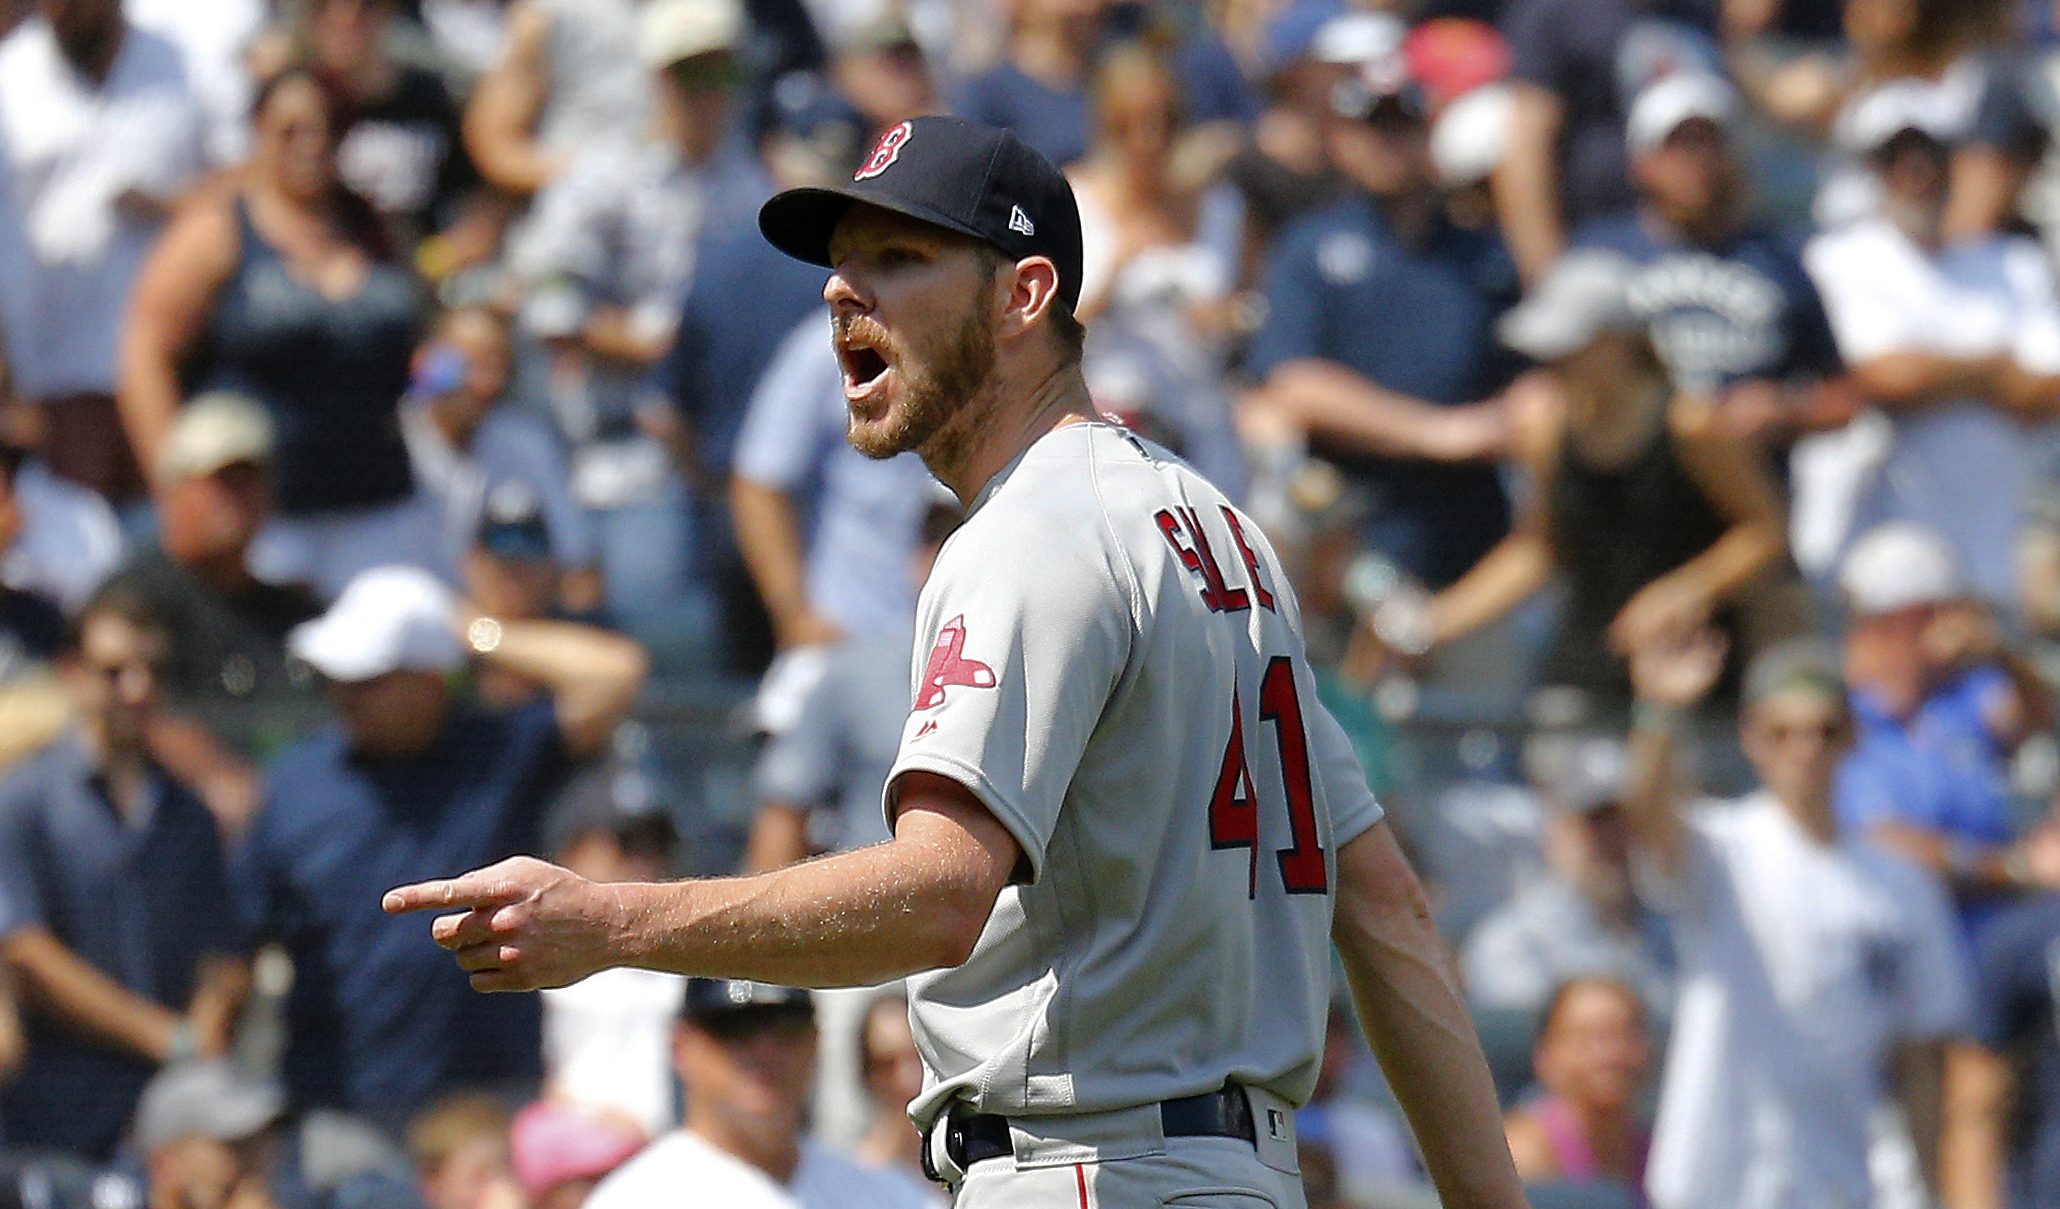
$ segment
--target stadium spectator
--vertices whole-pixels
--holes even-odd
[[[509,1139],[512,1166],[530,1209],[579,1209],[600,1181],[641,1149],[647,1136],[626,1123],[563,1104],[541,1101],[525,1106],[513,1119]]]
[[[1945,1074],[1945,1113],[1941,1157],[1941,1199],[1948,1209],[2004,1209],[2005,1205],[2050,1206],[2060,1194],[2060,1041],[2060,1005],[2053,977],[2054,955],[2060,945],[2060,896],[2048,893],[2006,909],[1985,928],[1976,948],[1972,1015],[1967,1037],[1949,1050]]]
[[[388,245],[403,253],[413,252],[424,239],[458,223],[479,180],[461,143],[459,111],[442,78],[427,66],[410,60],[396,30],[401,0],[306,0],[283,26],[277,28],[247,55],[255,74],[263,78],[295,62],[306,62],[331,91],[344,120],[336,152],[338,178],[346,188],[369,203],[384,224]],[[495,233],[482,233],[477,241],[490,247]]]
[[[652,971],[616,968],[571,985],[542,992],[545,1096],[593,1113],[635,1124],[648,1140],[677,1124],[676,1094],[669,1056],[684,985],[678,976]],[[605,760],[580,772],[553,808],[546,825],[547,850],[558,863],[598,882],[659,881],[676,874],[678,838],[671,820],[650,797],[650,787],[632,770]]]
[[[547,421],[512,398],[513,351],[507,321],[490,307],[471,305],[448,310],[433,325],[430,342],[418,356],[409,398],[401,413],[401,424],[417,482],[442,505],[448,576],[457,577],[485,513],[491,485],[512,480],[524,483],[539,501],[548,525],[549,553],[563,577],[554,588],[559,603],[576,614],[599,606],[602,594],[591,523],[571,493],[568,461],[561,437]]]
[[[331,1107],[362,1115],[393,1130],[440,1093],[465,1085],[533,1086],[541,1073],[538,1003],[526,998],[472,1000],[464,975],[422,957],[419,930],[380,916],[377,885],[400,875],[537,848],[540,814],[571,763],[600,752],[643,680],[644,656],[629,640],[570,623],[510,620],[461,612],[448,590],[419,568],[382,567],[360,574],[323,616],[292,631],[288,648],[323,676],[339,719],[280,756],[268,770],[268,797],[247,839],[239,888],[253,928],[284,945],[296,972],[286,1011],[285,1077],[296,1108]],[[469,655],[548,686],[544,697],[509,710],[478,709],[456,698],[447,681]]]
[[[824,35],[831,55],[821,75],[799,74],[777,81],[773,90],[778,118],[766,135],[766,158],[776,175],[797,178],[841,177],[857,166],[881,133],[901,120],[942,111],[934,72],[916,35],[898,4],[854,5],[851,15],[834,21]]]
[[[889,1173],[869,1171],[806,1137],[806,1105],[816,1041],[814,1014],[807,991],[741,981],[690,979],[673,1045],[674,1068],[682,1083],[685,1109],[682,1126],[660,1138],[602,1182],[585,1203],[588,1209],[637,1209],[690,1187],[709,1202],[739,1209],[926,1209],[934,1202]]]
[[[1541,1017],[1533,1060],[1541,1092],[1508,1114],[1508,1140],[1519,1174],[1527,1184],[1608,1182],[1630,1190],[1643,1188],[1650,1138],[1639,1117],[1652,1062],[1652,1042],[1642,995],[1629,985],[1606,977],[1578,977],[1561,984],[1548,998]]]
[[[1620,802],[1627,760],[1622,742],[1612,736],[1557,739],[1567,747],[1550,782],[1542,787],[1544,869],[1519,883],[1513,895],[1470,930],[1459,956],[1470,1001],[1498,1008],[1540,1010],[1570,978],[1602,975],[1623,983],[1656,1007],[1672,1001],[1672,941],[1664,919],[1644,902],[1636,887],[1628,830]],[[1539,736],[1533,743],[1555,742]]]
[[[1241,208],[1228,186],[1208,186],[1220,156],[1203,153],[1202,137],[1187,116],[1170,59],[1134,43],[1109,50],[1096,70],[1091,91],[1093,125],[1088,153],[1070,172],[1083,230],[1083,276],[1078,317],[1089,326],[1082,369],[1100,409],[1176,450],[1235,501],[1244,498],[1247,475],[1225,383],[1230,341],[1235,332],[1234,288]]]
[[[1588,221],[1626,208],[1634,202],[1626,169],[1625,123],[1631,102],[1645,85],[1675,69],[1719,70],[1718,48],[1708,29],[1714,6],[1671,0],[1511,0],[1501,20],[1512,58],[1513,105],[1507,121],[1506,150],[1492,176],[1492,190],[1501,228],[1527,284],[1535,285],[1565,248],[1568,233]]]
[[[1311,451],[1332,461],[1377,498],[1365,542],[1432,586],[1451,583],[1505,534],[1509,507],[1492,467],[1482,463],[1504,451],[1507,426],[1499,404],[1475,405],[1505,385],[1494,335],[1495,319],[1516,296],[1516,279],[1499,242],[1491,236],[1458,230],[1447,221],[1429,173],[1426,124],[1420,93],[1391,60],[1381,72],[1337,91],[1329,151],[1353,189],[1347,198],[1300,221],[1278,240],[1265,279],[1268,318],[1248,349],[1247,370],[1263,387],[1246,405],[1277,413],[1309,437]]]
[[[265,0],[223,0],[199,6],[183,0],[123,0],[123,15],[135,25],[155,31],[177,45],[185,60],[188,79],[194,89],[205,118],[205,144],[210,164],[226,167],[244,162],[250,147],[250,101],[255,82],[244,58],[265,25],[269,6]]]
[[[497,189],[520,198],[533,196],[564,174],[573,157],[596,143],[635,136],[653,109],[650,82],[638,59],[638,0],[514,0],[499,17],[500,54],[479,78],[467,103],[461,127],[466,148],[485,180]],[[455,9],[456,3],[432,7]]]
[[[2060,852],[2050,843],[2016,842],[2005,763],[2018,744],[2050,717],[2050,691],[2035,672],[2001,650],[1985,604],[1968,600],[1951,552],[1937,536],[1915,526],[1892,522],[1871,531],[1854,544],[1839,575],[1849,608],[1843,664],[1857,730],[1857,744],[1842,770],[1836,800],[1840,822],[1932,870],[1959,895],[1963,917],[1972,927],[1993,914],[2006,894],[2037,887],[2060,889]]]
[[[43,592],[14,586],[6,575],[11,550],[26,538],[27,510],[14,489],[27,454],[17,448],[0,444],[0,768],[10,767],[15,761],[44,747],[67,723],[68,705],[52,674],[52,664],[62,648],[66,621],[55,600]]]
[[[1742,114],[1738,95],[1719,78],[1683,72],[1663,78],[1640,92],[1630,106],[1627,129],[1632,177],[1640,198],[1636,209],[1595,221],[1575,233],[1575,247],[1598,247],[1621,254],[1637,264],[1628,286],[1631,309],[1648,324],[1652,342],[1678,389],[1717,393],[1732,430],[1782,454],[1799,431],[1845,421],[1853,409],[1828,321],[1796,246],[1749,220],[1746,169],[1734,144]]]
[[[1090,127],[1089,88],[1098,49],[1107,30],[1109,0],[1006,0],[1001,7],[1008,31],[1000,62],[962,82],[950,108],[967,120],[1008,128],[1052,163],[1063,168],[1085,155]]]
[[[195,374],[204,388],[243,394],[266,408],[274,424],[273,481],[276,513],[249,553],[254,573],[272,582],[305,584],[326,598],[360,570],[386,562],[426,562],[434,556],[433,514],[417,500],[397,417],[425,307],[419,281],[385,239],[374,211],[337,181],[336,147],[342,132],[330,94],[310,70],[294,67],[267,80],[255,97],[255,151],[241,177],[181,211],[147,260],[137,282],[122,345],[121,413],[140,457],[155,466],[184,393],[181,377]]]
[[[231,887],[214,821],[193,794],[154,765],[146,746],[169,640],[162,623],[139,597],[111,588],[88,603],[77,616],[59,667],[78,717],[72,732],[0,781],[0,956],[28,998],[27,1050],[20,1076],[0,1094],[0,1116],[9,1144],[103,1162],[113,1155],[149,1075],[161,1064],[225,1051],[248,983],[245,939],[229,906]]]
[[[2025,424],[2050,418],[2060,398],[2060,301],[2056,301],[2050,265],[2028,239],[1994,236],[1953,244],[1942,243],[1950,126],[1935,100],[1916,90],[1883,88],[1854,110],[1849,133],[1885,194],[1881,214],[1817,236],[1805,249],[1805,261],[1821,292],[1842,354],[1861,393],[1880,411],[1819,443],[1825,467],[1815,478],[1798,478],[1795,528],[1807,569],[1825,571],[1851,538],[1886,520],[1910,520],[1936,531],[1952,545],[1975,593],[1998,605],[2013,600],[2016,549],[2033,469]]]
[[[1542,684],[1581,689],[1595,718],[1621,715],[1631,701],[1622,657],[1631,649],[1700,624],[1777,563],[1783,550],[1778,497],[1760,459],[1722,423],[1708,396],[1675,394],[1645,328],[1629,307],[1627,262],[1612,253],[1591,251],[1568,255],[1502,324],[1508,345],[1551,368],[1548,385],[1519,410],[1518,454],[1531,480],[1528,505],[1512,534],[1431,603],[1431,642],[1440,645],[1496,619],[1542,588],[1555,570],[1565,575],[1567,593],[1556,633],[1537,676]]]
[[[1384,14],[1360,14],[1347,21],[1318,3],[1289,5],[1269,26],[1259,77],[1265,92],[1265,105],[1251,124],[1248,138],[1224,167],[1223,179],[1244,202],[1244,230],[1237,281],[1241,285],[1254,284],[1274,239],[1298,217],[1327,205],[1344,190],[1344,183],[1330,159],[1327,129],[1334,119],[1331,104],[1333,90],[1348,76],[1353,62],[1363,54],[1395,51],[1405,31],[1400,21]]]
[[[1922,1190],[1878,1188],[1869,1180],[1874,1120],[1893,1090],[1907,1136],[1885,1148],[1930,1176],[1936,1152],[1941,1041],[1962,1026],[1966,1005],[1966,969],[1946,902],[1930,876],[1900,857],[1840,833],[1833,807],[1833,780],[1853,731],[1845,691],[1833,664],[1796,645],[1772,648],[1756,657],[1745,678],[1739,736],[1763,787],[1742,799],[1684,815],[1676,786],[1675,735],[1682,717],[1714,686],[1723,664],[1722,639],[1707,629],[1684,639],[1661,636],[1633,650],[1633,673],[1641,707],[1632,735],[1633,767],[1625,802],[1646,857],[1673,899],[1682,975],[1646,1186],[1659,1209],[1806,1209],[1887,1202]]]
[[[859,1065],[873,1112],[871,1123],[853,1151],[853,1157],[872,1170],[901,1177],[914,1194],[911,1203],[941,1199],[941,1190],[926,1182],[921,1167],[921,1137],[907,1119],[906,1108],[921,1092],[923,1071],[909,1021],[906,992],[896,990],[874,996],[863,1017],[858,1032]]]
[[[272,1132],[285,1112],[285,1092],[274,1082],[246,1071],[227,1060],[184,1063],[161,1072],[145,1089],[136,1112],[133,1145],[145,1166],[147,1190],[144,1202],[148,1209],[269,1209],[275,1205],[274,1172],[278,1150]]]
[[[484,1095],[460,1093],[442,1098],[415,1115],[408,1123],[406,1134],[407,1153],[417,1175],[417,1189],[423,1209],[529,1209],[512,1162],[510,1135],[513,1117],[505,1103]]]
[[[254,576],[247,562],[250,545],[270,514],[271,420],[254,402],[231,394],[206,394],[181,408],[164,440],[154,474],[159,499],[160,549],[140,552],[117,572],[116,581],[146,599],[164,620],[171,638],[164,669],[166,703],[179,713],[205,721],[206,731],[250,764],[260,764],[325,717],[313,677],[289,665],[284,647],[289,630],[320,613],[320,604],[304,590],[265,583]]]
[[[680,435],[671,412],[646,390],[649,372],[674,342],[679,312],[703,234],[741,223],[770,185],[760,165],[729,136],[745,16],[736,0],[663,0],[641,10],[638,54],[655,81],[656,113],[648,136],[599,144],[577,156],[563,176],[542,193],[510,257],[529,290],[521,315],[525,330],[552,349],[553,411],[573,447],[572,481],[575,497],[595,515],[607,604],[618,620],[636,631],[668,626],[690,593],[691,542]]]
[[[510,478],[487,487],[480,515],[462,564],[461,586],[469,605],[504,620],[597,620],[598,610],[582,614],[564,608],[562,588],[566,577],[553,551],[551,527],[543,505],[526,480]],[[517,704],[535,697],[541,688],[532,679],[482,670],[475,683],[483,700],[496,706]]]
[[[42,453],[56,473],[118,502],[135,498],[143,486],[141,473],[116,417],[115,353],[129,291],[170,210],[207,169],[202,113],[179,50],[162,36],[125,21],[120,0],[42,0],[38,13],[0,43],[0,227],[20,242],[21,263],[9,265],[7,288],[0,291],[0,329],[16,390],[39,410]]]

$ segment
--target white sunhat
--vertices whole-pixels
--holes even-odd
[[[1508,134],[1515,106],[1515,91],[1510,85],[1496,82],[1469,90],[1447,104],[1432,123],[1428,152],[1441,183],[1455,189],[1485,181],[1501,163],[1508,149]]]
[[[638,53],[647,68],[663,68],[700,55],[734,50],[744,34],[745,18],[739,0],[647,0],[639,20]]]
[[[1543,279],[1498,323],[1498,336],[1507,347],[1538,362],[1553,361],[1578,351],[1607,331],[1637,329],[1640,325],[1628,298],[1628,285],[1633,265],[1619,253],[1585,248],[1568,253],[1555,262]]]
[[[1740,110],[1737,92],[1721,78],[1700,71],[1679,72],[1662,77],[1639,92],[1628,113],[1626,124],[1626,143],[1632,155],[1642,155],[1658,147],[1686,122],[1699,119],[1707,120],[1728,131]]]
[[[1834,134],[1847,150],[1858,155],[1870,155],[1904,132],[1917,132],[1945,145],[1951,145],[1967,134],[1968,116],[1940,86],[1915,79],[1899,79],[1884,83],[1867,92],[1838,117]]]
[[[1878,616],[1920,605],[1947,603],[1967,594],[1954,552],[1944,540],[1928,528],[1908,522],[1887,522],[1870,530],[1853,543],[1842,563],[1837,579],[1855,616]]]
[[[418,567],[394,565],[367,569],[349,582],[325,614],[294,628],[288,638],[289,651],[332,681],[361,682],[398,670],[444,673],[462,664],[466,652],[454,628],[455,597],[438,579]]]

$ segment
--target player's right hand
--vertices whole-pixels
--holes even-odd
[[[476,991],[524,991],[569,985],[610,964],[609,942],[626,928],[626,911],[614,888],[595,884],[563,868],[529,857],[515,857],[452,879],[417,883],[388,891],[381,906],[390,915],[428,909],[456,909],[434,920],[430,933],[435,942],[450,951]]]

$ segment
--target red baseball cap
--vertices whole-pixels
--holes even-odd
[[[1468,91],[1503,78],[1510,70],[1512,59],[1507,43],[1491,25],[1475,20],[1448,17],[1429,20],[1417,26],[1404,38],[1402,50],[1410,77],[1425,90],[1432,107],[1440,107]]]

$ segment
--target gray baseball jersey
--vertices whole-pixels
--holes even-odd
[[[910,1113],[925,1125],[955,1096],[988,1113],[1098,1112],[1213,1090],[1232,1078],[1305,1103],[1315,1085],[1328,997],[1335,852],[1382,817],[1343,732],[1319,702],[1305,654],[1298,605],[1263,534],[1218,491],[1170,454],[1111,425],[1081,423],[1046,434],[984,488],[963,528],[946,544],[919,604],[913,704],[892,776],[924,769],[965,784],[1016,838],[1024,860],[965,964],[910,979],[912,1014],[927,1084]]]

